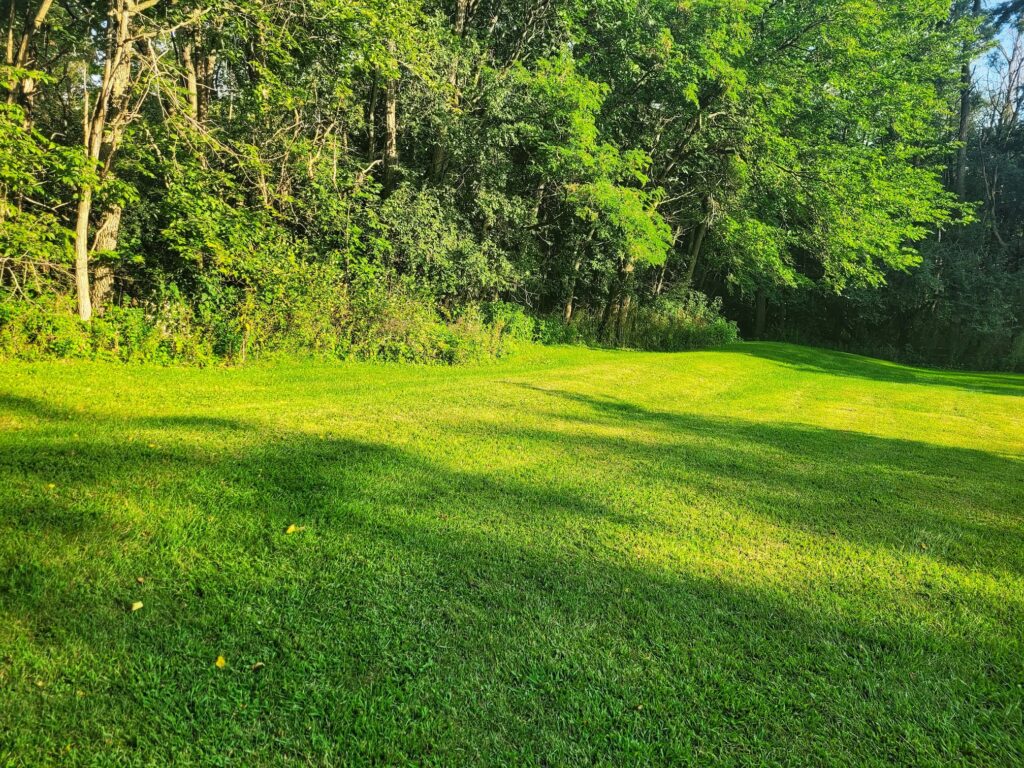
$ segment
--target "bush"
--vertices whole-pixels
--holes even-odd
[[[50,293],[28,300],[0,293],[0,356],[24,359],[81,358],[137,362],[207,364],[220,360],[239,362],[271,354],[303,354],[388,362],[462,364],[507,356],[535,338],[536,322],[518,305],[497,301],[442,313],[431,296],[410,277],[401,277],[388,268],[363,262],[342,267],[290,258],[263,264],[259,283],[237,274],[201,284],[194,312],[173,284],[154,287],[148,305],[133,307],[110,306],[88,324],[78,321],[71,296]]]
[[[694,291],[682,290],[662,297],[651,304],[635,308],[626,320],[620,346],[650,351],[681,351],[717,347],[739,340],[737,325],[721,315],[721,299],[710,300],[704,294]],[[597,315],[581,310],[574,315],[571,324],[565,324],[560,317],[545,318],[538,325],[536,335],[538,342],[549,344],[590,344],[599,345],[607,343],[607,335],[613,333],[614,318],[609,325],[604,339],[599,335],[600,321]]]
[[[165,364],[176,362],[206,364],[213,360],[212,348],[191,319],[191,313],[184,307],[164,307],[165,313],[139,308],[111,307],[88,324],[82,322],[76,317],[74,303],[69,297],[60,295],[44,295],[32,300],[16,300],[8,296],[0,297],[0,356],[31,360],[51,358],[85,358],[115,360],[123,362],[153,361]]]
[[[626,345],[641,349],[656,351],[679,351],[718,347],[739,340],[737,325],[721,315],[721,299],[711,300],[700,292],[685,290],[663,297],[649,307],[642,307],[634,313],[626,333]]]

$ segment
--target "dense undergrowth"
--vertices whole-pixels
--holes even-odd
[[[265,290],[224,292],[192,309],[175,289],[159,291],[157,301],[130,307],[113,305],[87,325],[75,316],[72,298],[47,292],[29,301],[0,296],[0,359],[85,359],[203,365],[221,362],[240,363],[274,354],[410,363],[461,364],[505,357],[527,342],[622,346],[647,350],[676,351],[719,346],[737,339],[736,325],[721,316],[718,305],[695,293],[666,298],[631,314],[626,322],[613,325],[583,311],[568,325],[559,318],[533,317],[519,305],[496,301],[445,308],[409,281],[395,276],[349,279],[321,265],[304,265],[282,275]]]

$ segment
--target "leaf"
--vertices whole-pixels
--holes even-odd
[[[288,535],[298,532],[304,531],[306,526],[298,526],[293,523],[289,525],[285,531],[285,534]]]
[[[215,662],[215,666],[219,669],[223,669],[226,665],[226,658],[222,655],[218,655]]]
[[[260,670],[264,668],[265,664],[262,662],[257,662],[251,665],[251,671],[255,672]]]
[[[143,601],[134,601],[131,605],[131,612],[135,612],[143,608]]]

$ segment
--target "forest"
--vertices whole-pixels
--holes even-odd
[[[673,351],[719,345],[738,338],[792,341],[947,367],[1024,371],[1024,4],[959,0],[315,0],[5,0],[6,44],[0,124],[0,356],[210,362],[284,351],[381,360],[459,362],[504,354],[524,339]]]

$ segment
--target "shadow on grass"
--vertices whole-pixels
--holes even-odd
[[[966,372],[910,367],[882,360],[836,351],[781,343],[761,342],[746,342],[727,347],[729,352],[745,354],[779,363],[798,370],[847,377],[853,377],[877,381],[951,387],[972,391],[1011,396],[1024,396],[1024,375],[978,372]]]
[[[18,640],[0,654],[0,748],[38,763],[74,743],[80,761],[179,762],[440,764],[811,764],[967,762],[1010,765],[1019,752],[1019,657],[996,609],[980,604],[992,626],[969,637],[925,625],[899,612],[867,618],[822,598],[724,582],[688,569],[658,566],[606,546],[606,525],[649,525],[644,509],[622,509],[606,497],[601,466],[617,462],[641,472],[636,484],[682,485],[699,494],[732,493],[739,483],[760,513],[802,526],[833,528],[854,540],[899,546],[881,530],[909,525],[884,505],[923,506],[920,522],[991,547],[997,535],[1020,541],[997,485],[1008,481],[1014,463],[987,455],[787,426],[774,428],[649,411],[633,404],[545,390],[572,407],[553,417],[637,430],[633,437],[520,430],[515,434],[537,450],[559,441],[560,461],[593,462],[590,489],[479,465],[470,458],[458,469],[393,446],[298,434],[269,434],[254,424],[189,416],[117,419],[67,412],[31,398],[6,398],[3,407],[40,421],[5,437],[0,462],[0,610]],[[937,515],[930,488],[946,466],[955,476],[935,494],[984,469],[981,490],[963,490],[963,502],[1004,515],[1006,530]],[[838,488],[879,502],[863,510],[816,508]],[[126,431],[156,431],[152,444],[125,440]],[[880,464],[894,466],[892,484],[876,482]],[[979,552],[979,564],[999,571],[1000,558]],[[138,595],[147,606],[137,617],[124,609]],[[226,671],[211,666],[219,652],[231,659]],[[468,424],[465,438],[489,439]],[[285,536],[291,522],[306,529]]]
[[[1024,576],[1024,459],[1012,459],[983,451],[949,447],[794,424],[769,424],[653,410],[620,399],[596,397],[563,390],[518,384],[522,387],[580,406],[576,411],[551,410],[550,417],[590,426],[625,429],[625,435],[593,432],[575,437],[575,450],[592,450],[598,460],[619,458],[639,466],[639,474],[654,486],[685,489],[699,496],[730,499],[741,510],[825,536],[840,536],[854,543],[909,552],[970,569]],[[529,440],[564,443],[565,434],[539,429],[518,431]]]

